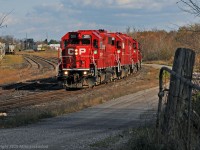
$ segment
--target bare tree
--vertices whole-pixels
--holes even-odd
[[[0,28],[7,27],[7,25],[4,25],[5,20],[7,16],[8,15],[3,15],[0,19]]]
[[[197,16],[200,16],[200,5],[199,4],[200,0],[181,0],[176,3],[180,4],[180,3],[186,6],[187,7],[188,7],[188,9],[186,8],[180,7],[181,9],[189,13],[193,14]]]
[[[6,20],[7,17],[11,14],[13,10],[8,13],[4,14],[0,17],[0,28],[6,27],[8,26],[4,24]]]

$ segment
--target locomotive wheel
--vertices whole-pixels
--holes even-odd
[[[86,82],[87,82],[89,88],[93,88],[95,85],[95,79],[93,78],[88,78]]]

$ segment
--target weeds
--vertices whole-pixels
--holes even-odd
[[[120,135],[116,135],[114,136],[110,136],[104,139],[90,145],[91,147],[96,148],[107,149],[108,148],[113,144],[115,144],[120,141],[121,136]]]
[[[128,133],[126,132],[123,133],[118,135],[110,136],[93,144],[89,145],[93,148],[102,149],[107,149],[126,150],[180,150],[182,149],[178,147],[176,141],[174,140],[169,143],[166,143],[165,141],[165,137],[162,137],[160,140],[162,139],[162,143],[158,143],[157,137],[156,135],[156,131],[155,127],[151,124],[152,125],[145,125],[145,127],[134,128],[130,130],[129,131]],[[116,144],[120,143],[120,141],[121,143],[116,149]],[[124,140],[127,139],[129,140]],[[121,141],[126,141],[124,142]]]
[[[8,67],[8,65],[10,69],[11,68],[15,69],[15,66],[18,65],[20,66],[24,61],[23,58],[23,56],[19,55],[5,55],[5,56],[1,63],[1,67]]]
[[[41,119],[46,118],[53,117],[55,116],[52,112],[48,111],[42,111],[44,112],[38,111],[31,111],[27,113],[20,113],[14,116],[15,117],[4,118],[0,120],[0,127],[3,128],[9,128],[16,127],[29,124],[37,122]]]
[[[197,113],[200,117],[200,91],[199,94],[198,92],[194,98],[193,96],[193,108]]]
[[[167,143],[166,137],[162,136],[159,137],[159,140],[156,134],[157,133],[157,129],[154,126],[150,125],[152,126],[137,128],[138,129],[133,129],[132,136],[132,137],[127,144],[127,147],[124,149],[131,150],[182,150],[182,146],[179,144],[177,139],[172,139]]]
[[[74,100],[74,99],[69,102],[60,104],[61,105],[55,105],[43,107],[42,108],[38,107],[33,108],[29,110],[25,110],[25,112],[16,113],[14,116],[9,117],[1,118],[0,123],[0,128],[8,128],[20,126],[38,122],[39,121],[42,119],[49,118],[78,111],[79,110],[90,107],[91,106],[102,103],[102,98],[98,97],[97,98],[91,97],[85,97],[80,100],[78,99]]]

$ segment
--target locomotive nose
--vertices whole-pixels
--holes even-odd
[[[77,47],[70,48],[69,47],[67,51],[70,58],[71,58],[71,63],[70,61],[71,68],[83,68],[87,66],[85,66],[86,56],[85,58],[86,54],[86,48],[77,46]]]

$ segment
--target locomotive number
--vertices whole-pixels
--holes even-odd
[[[79,55],[84,54],[82,53],[86,53],[86,49],[84,48],[80,48],[79,50],[77,49],[69,48],[68,50],[68,54],[71,55],[78,54],[79,51]]]

